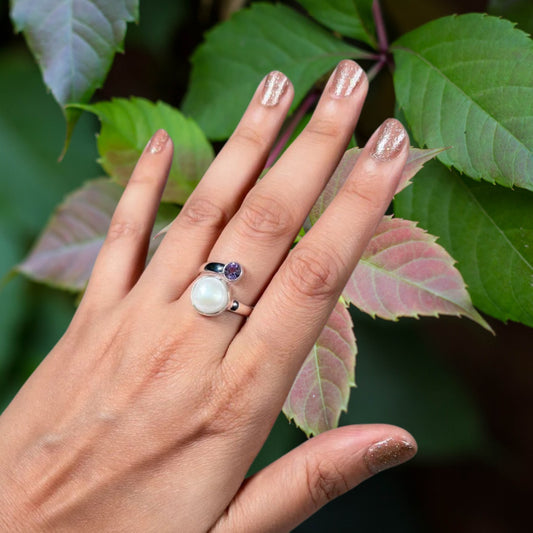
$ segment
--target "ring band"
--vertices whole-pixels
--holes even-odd
[[[234,261],[228,263],[214,262],[205,263],[200,267],[200,272],[210,272],[221,275],[229,281],[234,282],[240,279],[244,273],[242,266],[238,263]]]
[[[239,263],[231,262],[226,264],[215,262],[203,264],[200,270],[200,275],[193,284],[191,292],[191,302],[196,311],[205,316],[215,316],[225,311],[229,311],[242,316],[249,316],[254,308],[241,302],[233,298],[231,283],[238,280],[242,275],[243,271]]]

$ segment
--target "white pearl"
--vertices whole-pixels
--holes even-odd
[[[202,276],[193,285],[191,293],[191,301],[194,308],[200,313],[206,315],[216,315],[227,309],[229,302],[229,291],[226,282],[214,276]]]

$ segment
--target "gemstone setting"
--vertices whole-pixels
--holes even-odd
[[[191,295],[191,302],[193,306],[200,314],[208,316],[218,315],[227,309],[231,301],[229,288],[226,281],[217,276],[210,275],[206,275],[198,278],[192,286]]]
[[[242,275],[243,272],[240,264],[236,262],[229,262],[224,266],[223,273],[224,277],[229,281],[233,282],[238,280]]]

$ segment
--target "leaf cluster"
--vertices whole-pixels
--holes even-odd
[[[286,5],[255,2],[207,32],[204,41],[191,56],[192,68],[188,90],[180,111],[166,104],[134,98],[89,103],[96,88],[102,86],[116,51],[122,49],[127,23],[138,19],[139,0],[108,2],[101,0],[47,0],[36,4],[27,0],[12,0],[11,14],[16,30],[22,31],[41,69],[44,80],[63,110],[67,121],[67,142],[82,110],[96,114],[102,123],[97,143],[100,163],[109,177],[91,181],[68,197],[58,208],[27,258],[17,268],[32,279],[75,291],[83,290],[120,193],[149,136],[158,128],[165,128],[173,138],[176,153],[155,230],[166,227],[180,210],[215,154],[209,141],[225,140],[232,132],[257,84],[269,70],[282,70],[295,85],[295,97],[286,128],[300,130],[314,101],[313,96],[340,59],[353,58],[363,63],[371,80],[387,67],[393,72],[398,118],[404,122],[417,146],[411,152],[394,205],[394,217],[384,217],[321,335],[304,364],[285,403],[284,412],[310,435],[337,425],[341,411],[347,408],[350,388],[355,384],[354,367],[357,350],[347,307],[352,303],[364,312],[387,320],[445,314],[469,317],[487,329],[492,329],[476,309],[500,320],[514,320],[533,327],[533,135],[533,40],[510,21],[483,13],[436,18],[389,44],[379,2],[370,0],[298,0],[300,11]],[[314,224],[345,180],[359,153],[357,147],[348,150],[310,215],[303,232]],[[502,13],[502,2],[492,1],[490,10],[495,14]],[[270,158],[273,162],[286,145],[279,143]]]

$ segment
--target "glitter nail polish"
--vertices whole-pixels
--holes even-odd
[[[398,440],[389,438],[374,444],[369,447],[364,457],[364,460],[370,472],[374,474],[401,464],[412,458],[417,453],[417,448],[415,443],[405,440]]]
[[[348,60],[342,60],[337,66],[332,75],[332,78],[329,87],[330,94],[337,97],[346,97],[353,93],[356,87],[358,87],[362,79],[363,73],[363,69],[355,62]]]
[[[378,160],[385,161],[393,159],[399,155],[407,138],[406,132],[400,122],[395,119],[388,119],[381,126],[372,151],[372,157]]]
[[[285,93],[288,87],[288,79],[284,74],[278,71],[272,71],[267,76],[264,83],[261,99],[261,104],[265,106],[270,107],[277,105],[282,97]]]
[[[165,130],[161,129],[154,134],[148,144],[148,148],[151,154],[156,154],[161,152],[164,148],[169,139],[168,133]]]

